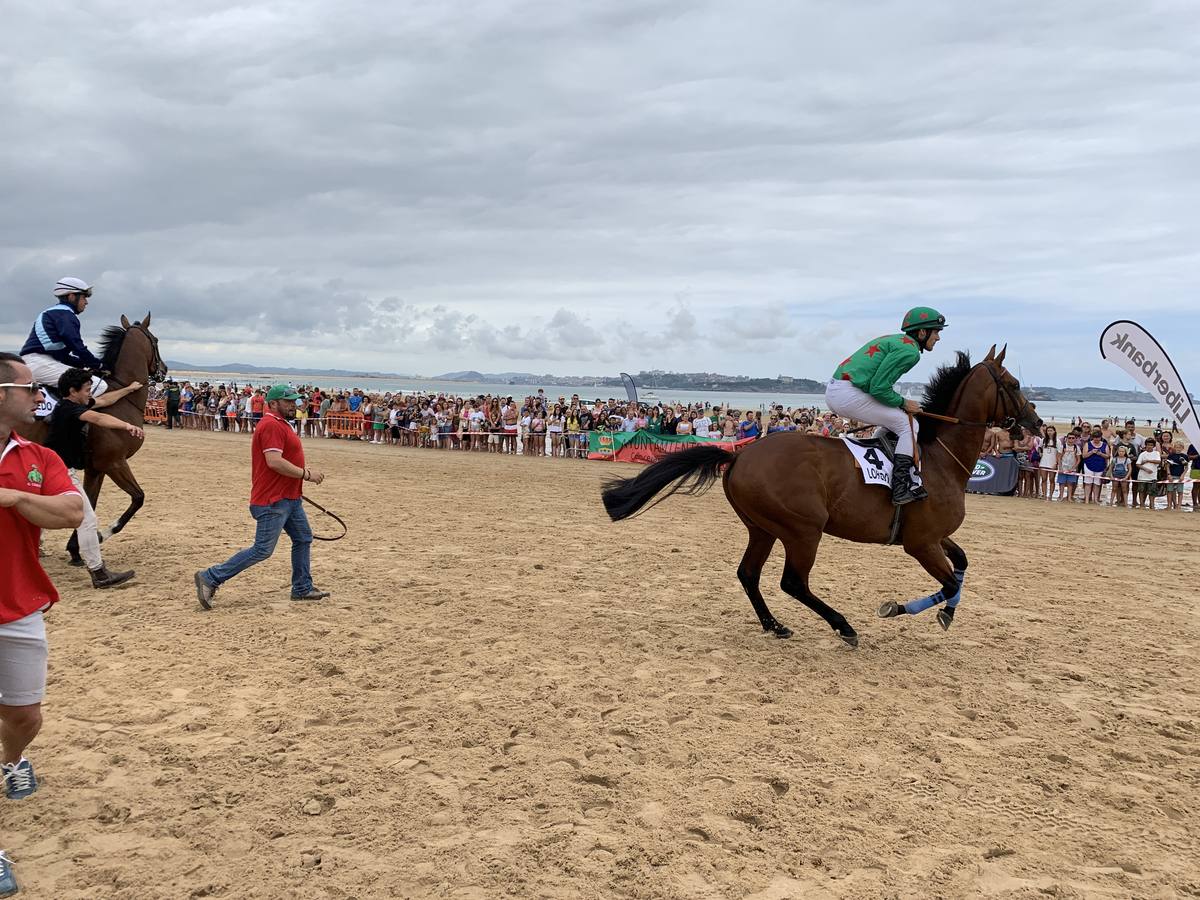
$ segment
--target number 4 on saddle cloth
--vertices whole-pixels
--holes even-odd
[[[891,490],[894,458],[897,435],[880,427],[871,438],[853,438],[843,435],[842,440],[850,451],[863,474],[864,483],[881,485]],[[912,472],[912,481],[914,486],[920,486],[922,482],[918,471],[914,468]]]

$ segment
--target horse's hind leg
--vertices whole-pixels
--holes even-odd
[[[144,503],[144,494],[130,468],[127,460],[122,460],[106,472],[117,486],[130,496],[130,503],[128,507],[122,514],[109,528],[102,532],[103,537],[108,538],[120,532],[141,507]]]
[[[746,521],[749,534],[748,545],[737,571],[737,576],[757,615],[764,631],[773,632],[777,638],[788,638],[793,633],[773,617],[760,591],[759,584],[761,573],[775,543],[775,537],[768,532]]]
[[[800,535],[785,540],[786,560],[784,573],[780,583],[781,589],[797,599],[819,615],[834,629],[845,643],[852,647],[858,647],[858,635],[842,614],[813,595],[808,586],[809,576],[821,537],[821,531],[812,534]]]

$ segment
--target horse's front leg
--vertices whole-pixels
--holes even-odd
[[[888,618],[906,614],[916,615],[945,601],[946,608],[938,611],[937,620],[944,630],[949,628],[953,621],[954,611],[960,600],[963,580],[965,576],[966,556],[952,541],[948,543],[957,551],[956,556],[961,560],[962,566],[951,562],[950,549],[944,541],[939,543],[913,546],[905,545],[906,552],[920,563],[924,569],[938,581],[941,586],[939,590],[928,596],[904,603],[888,601],[881,605],[878,612],[879,617]]]
[[[102,532],[102,538],[106,539],[120,532],[144,503],[144,494],[130,468],[127,459],[123,459],[106,471],[107,476],[130,497],[130,504],[118,519],[107,529]]]

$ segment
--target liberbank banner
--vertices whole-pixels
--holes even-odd
[[[983,457],[977,461],[966,487],[967,491],[972,493],[1006,495],[1013,493],[1017,484],[1019,469],[1017,459],[1011,454],[997,457]]]
[[[1109,325],[1102,333],[1100,340],[1101,357],[1125,370],[1146,390],[1156,398],[1164,411],[1188,437],[1193,445],[1200,447],[1200,426],[1197,422],[1194,404],[1178,372],[1163,348],[1144,328],[1134,322],[1119,320]]]
[[[658,434],[644,430],[638,430],[633,432],[589,432],[589,459],[647,463],[655,461],[668,453],[674,452],[698,445],[716,446],[731,451],[752,441],[752,438],[740,440],[713,438],[701,438],[694,435],[670,435]]]

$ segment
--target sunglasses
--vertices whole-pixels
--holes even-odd
[[[0,388],[19,388],[24,389],[31,393],[41,392],[43,385],[37,382],[32,382],[30,383],[0,383]]]

